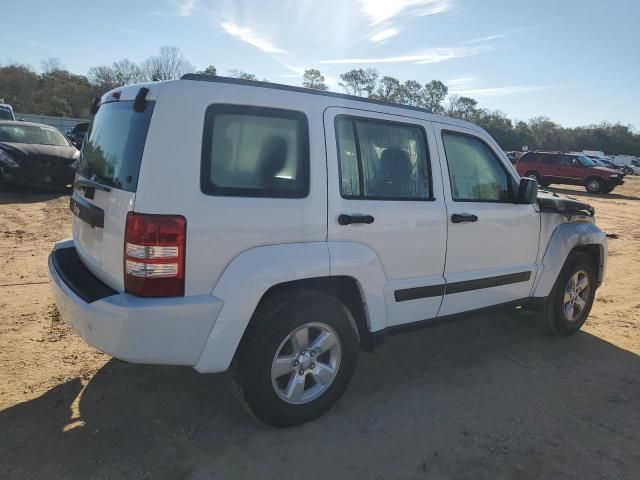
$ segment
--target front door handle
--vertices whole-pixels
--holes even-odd
[[[374,222],[374,217],[370,215],[354,215],[340,214],[338,218],[338,223],[343,226],[354,224],[370,224]]]
[[[475,222],[479,221],[478,220],[478,216],[471,214],[453,214],[451,218],[452,223]]]

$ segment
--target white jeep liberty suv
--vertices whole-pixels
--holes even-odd
[[[479,127],[420,109],[350,96],[267,83],[189,74],[179,80],[115,88],[93,103],[95,115],[83,146],[72,198],[73,238],[56,244],[48,262],[57,304],[63,316],[90,345],[128,362],[190,366],[203,373],[222,372],[235,364],[247,404],[260,419],[278,426],[301,424],[326,412],[341,397],[355,369],[359,348],[368,349],[386,334],[500,306],[535,305],[551,331],[561,336],[576,332],[586,320],[605,271],[607,252],[605,235],[594,223],[593,208],[577,201],[538,191],[536,181],[520,177],[494,140]]]

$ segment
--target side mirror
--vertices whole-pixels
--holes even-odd
[[[532,204],[536,202],[537,198],[538,188],[538,182],[534,179],[525,177],[520,179],[517,195],[516,202],[518,204]]]

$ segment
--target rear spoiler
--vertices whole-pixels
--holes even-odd
[[[143,112],[146,107],[147,103],[146,97],[149,92],[149,89],[145,87],[141,87],[138,92],[135,98],[133,104],[133,110],[139,113]],[[90,112],[93,116],[98,112],[101,104],[101,97],[95,97],[90,108]],[[117,101],[120,97],[120,92],[114,92],[112,95]]]

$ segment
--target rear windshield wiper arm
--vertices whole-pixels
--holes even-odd
[[[111,192],[111,188],[94,181],[86,179],[80,179],[76,181],[76,187],[88,187],[95,188],[95,189],[107,192]]]

